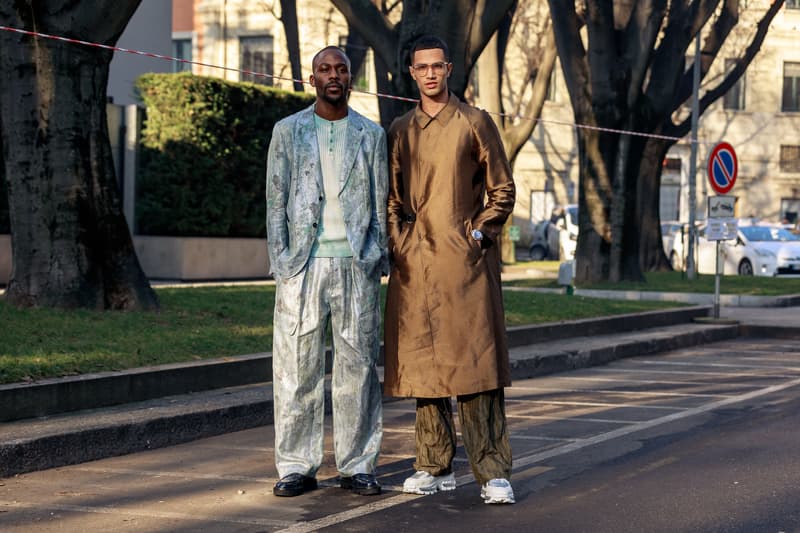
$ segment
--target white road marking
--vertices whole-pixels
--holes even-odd
[[[250,519],[237,518],[233,517],[227,518],[219,518],[218,515],[212,516],[200,516],[196,513],[189,514],[185,513],[158,511],[150,509],[141,509],[106,506],[88,506],[52,503],[30,503],[15,501],[0,501],[0,507],[32,509],[46,509],[54,511],[115,515],[124,515],[141,518],[154,518],[173,519],[191,521],[201,521],[205,523],[212,522],[222,524],[239,524],[264,526],[277,528],[290,526],[293,522],[284,520],[277,520],[265,518],[261,519],[256,518]]]
[[[397,495],[342,512],[311,521],[298,523],[279,532],[284,533],[299,533],[312,532],[322,528],[335,525],[352,519],[357,518],[393,507],[400,504],[410,502],[425,497],[421,495],[409,494],[402,493]]]
[[[128,469],[122,468],[96,467],[88,466],[76,465],[70,467],[71,469],[86,472],[105,474],[137,475],[141,476],[162,477],[190,479],[204,479],[226,481],[238,481],[258,483],[272,483],[276,480],[272,478],[242,476],[238,476],[222,474],[205,474],[198,472],[175,472],[159,470]]]
[[[507,398],[505,403],[525,403],[551,405],[566,405],[581,406],[598,407],[621,408],[639,408],[644,409],[667,410],[678,411],[687,409],[687,408],[663,406],[645,405],[640,404],[620,403],[587,402],[571,401],[541,400],[526,400]]]
[[[606,382],[629,383],[661,385],[691,385],[702,386],[727,385],[727,383],[721,382],[707,382],[685,381],[648,380],[644,379],[612,378],[593,377],[585,376],[559,376],[558,379],[563,380],[593,381]],[[762,385],[741,384],[735,384],[741,387],[758,388]]]
[[[566,454],[592,445],[601,443],[633,433],[714,410],[731,404],[738,403],[800,385],[800,379],[795,379],[790,381],[743,394],[667,415],[654,419],[640,422],[605,433],[581,440],[582,441],[534,454],[514,461],[513,468],[519,469],[553,457]]]
[[[640,431],[686,418],[732,404],[745,401],[800,385],[800,379],[794,379],[787,382],[727,398],[701,406],[676,412],[648,421],[640,422],[605,433],[515,459],[512,468],[518,470],[554,457],[571,453],[578,450]],[[423,496],[401,494],[377,502],[325,517],[321,519],[297,524],[282,531],[295,533],[314,531],[321,528],[334,525],[393,507],[400,504],[412,501]],[[458,487],[475,481],[471,473],[456,478]]]
[[[512,433],[509,436],[510,439],[527,440],[532,441],[536,440],[540,440],[554,442],[572,442],[577,441],[582,439],[574,438],[565,438],[549,437],[539,436],[523,435]]]
[[[519,419],[536,420],[540,419],[545,420],[567,421],[574,422],[608,423],[623,424],[627,424],[634,423],[634,421],[627,420],[611,419],[591,418],[558,416],[538,415],[516,415],[507,413],[506,415],[507,419],[515,418]]]
[[[627,368],[592,368],[593,371],[605,373],[612,373],[616,372],[642,374],[659,374],[703,376],[740,377],[772,378],[779,379],[789,379],[796,378],[797,374],[792,375],[788,374],[777,374],[744,372],[719,372],[700,370],[689,371],[673,370],[663,370],[648,368],[631,369]],[[785,370],[785,368],[780,368],[780,370]]]
[[[599,389],[568,389],[556,387],[545,387],[537,386],[535,387],[518,387],[517,390],[543,391],[552,392],[583,393],[617,394],[650,396],[664,396],[687,397],[708,397],[712,398],[717,397],[730,397],[730,395],[722,394],[709,394],[687,393],[664,392],[644,391],[638,391]]]
[[[795,372],[800,372],[800,368],[796,367],[786,366],[780,367],[760,365],[750,365],[738,363],[734,364],[730,363],[716,363],[696,361],[676,361],[666,360],[662,361],[654,360],[638,360],[635,362],[644,365],[688,366],[691,367],[708,367],[731,368],[760,369],[768,370],[780,368],[781,370]]]

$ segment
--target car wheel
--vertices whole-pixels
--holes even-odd
[[[744,276],[751,276],[754,274],[753,269],[751,262],[747,259],[743,259],[739,265],[738,270],[738,274]]]
[[[679,255],[675,252],[673,251],[670,255],[670,263],[673,269],[673,270],[678,271],[682,270],[682,267]]]
[[[540,261],[545,259],[547,253],[545,248],[540,245],[533,245],[529,251],[530,259],[534,261]]]

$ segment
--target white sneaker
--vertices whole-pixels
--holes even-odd
[[[498,504],[502,503],[513,504],[515,501],[513,490],[509,481],[501,478],[497,478],[489,481],[482,486],[481,491],[481,496],[486,504]]]
[[[440,476],[434,476],[427,472],[423,471],[418,471],[405,480],[403,486],[403,492],[407,493],[427,495],[433,494],[438,491],[447,491],[456,489],[456,481],[453,473]]]

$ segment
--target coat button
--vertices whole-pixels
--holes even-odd
[[[313,229],[314,228],[317,228],[318,226],[318,225],[316,222],[312,224]]]
[[[324,197],[323,196],[319,196],[318,200],[321,201],[325,200],[324,199]]]

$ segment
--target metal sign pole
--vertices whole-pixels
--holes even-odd
[[[722,241],[716,240],[716,259],[715,288],[713,310],[713,316],[716,320],[720,318],[720,265],[721,264],[720,257],[720,242]]]

